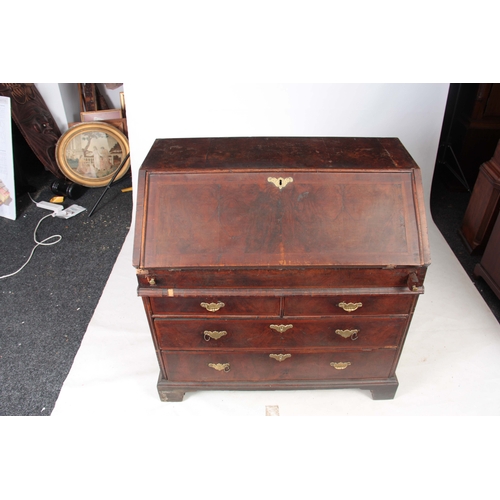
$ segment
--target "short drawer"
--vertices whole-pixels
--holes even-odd
[[[160,349],[188,349],[192,350],[205,349],[278,347],[298,348],[321,347],[364,348],[395,347],[399,346],[407,324],[407,317],[385,317],[367,318],[355,316],[324,319],[294,319],[289,321],[277,320],[221,319],[155,319],[155,331]]]
[[[362,379],[391,377],[397,351],[390,349],[382,349],[370,351],[353,351],[307,352],[277,349],[277,350],[246,352],[231,351],[191,352],[161,352],[166,367],[168,379],[172,381],[203,382],[244,381],[307,380]]]
[[[212,317],[228,315],[279,316],[280,312],[280,301],[279,297],[259,297],[237,296],[216,296],[182,297],[151,297],[150,300],[153,315],[173,315],[180,316],[185,315],[208,316]]]
[[[376,315],[409,314],[414,303],[416,295],[408,294],[384,294],[362,295],[345,295],[334,295],[312,296],[303,295],[297,296],[289,296],[284,298],[284,316],[327,316],[340,315],[344,316],[355,315]]]

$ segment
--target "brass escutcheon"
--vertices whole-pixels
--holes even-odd
[[[228,363],[219,363],[215,364],[213,363],[209,363],[208,366],[218,371],[222,371],[226,372],[230,371],[230,364]]]
[[[204,308],[208,311],[211,312],[215,312],[225,306],[226,305],[222,302],[218,301],[217,303],[209,303],[203,302],[199,305]]]
[[[338,307],[342,308],[344,311],[348,312],[352,312],[356,310],[361,307],[362,307],[362,303],[360,302],[355,303],[349,302],[351,303],[340,302],[338,305]]]
[[[272,177],[268,177],[268,179],[267,180],[281,190],[285,187],[288,183],[293,182],[293,178],[289,177],[285,178],[280,177],[278,178]]]
[[[280,333],[283,333],[288,330],[293,328],[293,326],[292,324],[286,325],[276,325],[272,324],[271,326],[270,324],[270,328]]]
[[[274,359],[280,362],[284,361],[286,359],[291,357],[291,354],[270,354],[269,357]]]
[[[330,365],[331,366],[338,370],[342,370],[347,368],[347,367],[351,365],[351,363],[349,362],[331,362]]]
[[[358,337],[359,330],[354,329],[352,330],[342,330],[338,329],[334,332],[344,338],[349,338],[349,336],[352,340],[356,340]]]
[[[208,342],[211,338],[217,340],[223,336],[227,335],[227,331],[204,331],[204,339]]]

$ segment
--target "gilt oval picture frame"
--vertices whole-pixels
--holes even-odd
[[[115,127],[106,123],[90,122],[92,123],[82,123],[75,125],[62,135],[56,144],[56,161],[62,173],[70,180],[80,185],[88,187],[100,187],[107,186],[115,174],[118,181],[128,170],[130,166],[129,159],[121,166],[123,160],[129,152],[129,145],[127,137]],[[116,175],[116,170],[121,167],[120,171]]]

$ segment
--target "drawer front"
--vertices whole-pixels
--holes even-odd
[[[290,321],[276,320],[224,319],[189,319],[155,319],[155,329],[160,349],[214,349],[237,348],[281,347],[295,348],[322,347],[361,348],[395,347],[399,345],[407,324],[407,317],[384,318],[386,317],[368,318],[355,316],[324,319],[295,319]]]
[[[305,352],[289,350],[279,350],[247,352],[224,351],[198,352],[161,352],[166,367],[168,379],[172,381],[204,382],[298,380],[361,379],[378,378],[390,377],[397,351],[389,348],[370,351],[357,351]]]
[[[380,315],[409,314],[416,296],[409,294],[375,294],[373,295],[351,295],[297,296],[284,297],[284,315],[292,317],[295,316],[327,316],[340,315],[344,316],[353,315]]]
[[[156,287],[170,287],[174,289],[192,289],[199,288],[202,282],[204,287],[233,289],[242,287],[242,283],[251,288],[273,289],[278,288],[288,289],[305,287],[310,288],[332,288],[397,287],[408,288],[408,278],[411,273],[417,273],[420,284],[424,282],[427,267],[406,267],[393,269],[371,268],[358,268],[354,271],[350,268],[287,267],[254,269],[242,268],[236,272],[232,269],[221,267],[202,269],[198,268],[177,270],[158,269],[151,271],[151,275],[147,274],[138,275],[138,283],[144,294]],[[155,277],[156,286],[152,286],[149,282],[150,277]]]
[[[154,315],[171,315],[180,316],[184,315],[197,316],[207,316],[214,317],[228,315],[239,315],[280,316],[280,301],[279,297],[253,297],[231,296],[215,296],[185,297],[150,297],[152,311]]]

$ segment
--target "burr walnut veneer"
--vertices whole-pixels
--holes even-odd
[[[204,139],[160,139],[155,142],[139,172],[134,261],[138,279],[138,294],[142,297],[160,367],[158,390],[162,401],[181,401],[186,391],[205,390],[257,390],[355,388],[370,389],[375,400],[393,398],[398,385],[395,371],[430,260],[420,170],[398,139],[356,138],[210,138]]]

